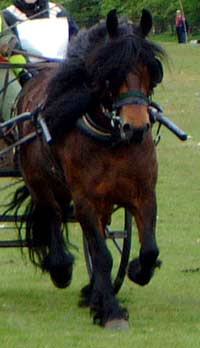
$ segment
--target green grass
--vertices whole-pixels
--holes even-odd
[[[117,347],[154,348],[198,348],[200,344],[200,295],[199,290],[200,272],[194,270],[200,267],[200,128],[200,46],[184,45],[179,45],[175,43],[163,43],[170,57],[171,68],[165,70],[165,77],[163,83],[155,91],[154,99],[164,107],[167,116],[190,134],[191,138],[185,143],[181,142],[165,128],[162,132],[162,139],[157,149],[159,165],[159,178],[157,187],[158,211],[157,237],[163,263],[148,286],[141,288],[126,279],[118,296],[122,304],[128,308],[130,316],[130,329],[123,331],[112,330],[108,331],[93,325],[88,309],[82,309],[77,306],[80,288],[86,284],[87,280],[82,247],[80,230],[76,224],[70,226],[70,234],[72,241],[79,245],[79,251],[74,251],[76,259],[74,270],[73,282],[67,290],[57,290],[51,283],[47,275],[41,275],[29,262],[27,257],[22,258],[19,250],[0,250],[0,340],[1,348],[80,348],[113,348]],[[137,234],[133,238],[132,256],[136,255],[138,250]],[[5,236],[7,232],[3,229],[0,233]],[[118,214],[118,224],[122,216]]]
[[[177,43],[177,36],[175,30],[174,33],[167,31],[169,32],[158,33],[160,34],[155,34],[151,33],[151,39],[162,42],[163,43],[169,42],[170,43]],[[188,43],[192,40],[199,39],[200,35],[200,33],[196,32],[194,33],[189,33],[187,37],[187,41]]]

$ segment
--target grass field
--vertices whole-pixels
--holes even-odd
[[[86,284],[87,280],[82,248],[80,230],[76,224],[70,226],[70,239],[79,245],[79,251],[74,251],[76,258],[73,281],[70,287],[65,290],[57,290],[51,283],[48,277],[35,270],[26,256],[22,257],[19,250],[0,250],[0,348],[112,348],[119,347],[134,348],[198,348],[200,344],[200,293],[199,289],[200,277],[200,200],[200,45],[178,45],[174,43],[163,43],[170,58],[170,69],[166,68],[164,81],[155,91],[154,99],[164,107],[166,115],[191,135],[187,142],[181,142],[166,129],[163,129],[161,141],[157,148],[159,165],[159,178],[157,187],[158,211],[157,237],[163,263],[161,269],[157,271],[151,283],[143,289],[126,279],[118,296],[123,305],[128,308],[130,316],[129,329],[124,331],[106,330],[92,324],[88,309],[82,309],[78,307],[79,292],[81,287]],[[133,238],[132,256],[136,255],[138,250],[137,234]],[[8,233],[5,229],[1,231],[2,236]],[[117,223],[121,223],[119,214]]]

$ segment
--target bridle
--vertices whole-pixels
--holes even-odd
[[[122,142],[129,143],[133,142],[136,143],[141,143],[143,140],[145,135],[148,131],[150,127],[150,123],[146,123],[142,126],[140,127],[136,127],[132,124],[126,123],[125,124],[119,114],[121,107],[125,106],[126,105],[142,105],[148,107],[150,103],[150,99],[149,98],[145,93],[140,90],[130,90],[126,92],[124,92],[119,94],[116,101],[113,106],[113,110],[115,110],[118,117],[119,126],[120,132],[120,137]]]
[[[118,109],[125,105],[129,105],[133,104],[138,105],[143,105],[148,106],[149,104],[149,97],[145,95],[145,93],[139,90],[129,90],[129,91],[121,93],[118,97],[116,101],[113,105],[113,109]]]
[[[138,143],[142,142],[144,136],[149,130],[150,126],[146,124],[141,127],[135,127],[129,124],[128,123],[124,124],[120,115],[120,110],[122,106],[127,105],[143,105],[148,108],[151,103],[150,97],[140,90],[131,90],[121,93],[120,93],[109,108],[105,107],[102,103],[100,106],[102,115],[108,122],[110,128],[103,127],[94,121],[93,114],[86,114],[81,118],[77,122],[77,127],[85,134],[91,138],[95,140],[103,142],[112,146],[115,146],[121,143],[132,143],[130,142]]]

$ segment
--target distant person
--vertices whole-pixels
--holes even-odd
[[[176,11],[176,16],[175,20],[176,30],[178,41],[178,43],[186,43],[187,41],[187,36],[188,26],[185,17],[183,13],[183,11],[179,10]]]

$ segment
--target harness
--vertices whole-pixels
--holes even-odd
[[[158,126],[154,142],[156,146],[160,140],[160,134],[161,126],[163,125],[176,135],[179,139],[183,141],[187,140],[187,134],[163,114],[163,109],[160,105],[153,101],[142,92],[130,90],[130,91],[120,94],[115,104],[113,104],[113,110],[110,112],[104,112],[104,116],[110,120],[110,130],[101,127],[97,124],[94,121],[88,114],[85,115],[77,121],[76,125],[79,130],[92,139],[113,146],[123,142],[123,140],[120,135],[121,119],[117,113],[118,109],[124,105],[132,104],[137,105],[142,105],[147,106],[148,109],[150,122],[152,127],[156,123],[158,123]],[[135,128],[135,132],[146,132],[149,130],[142,127],[140,128]],[[134,134],[134,128],[133,131]]]
[[[150,104],[149,96],[148,98],[142,91],[138,90],[129,90],[131,91],[121,93],[118,97],[116,101],[112,106],[112,111],[105,110],[102,106],[102,113],[109,122],[109,129],[100,127],[88,114],[77,120],[77,128],[81,130],[85,134],[91,138],[105,143],[114,146],[124,141],[125,141],[120,132],[122,125],[122,121],[119,115],[119,110],[122,106],[127,105],[143,105],[148,107]],[[132,127],[133,136],[142,132],[145,133],[149,130],[146,126],[138,128]]]
[[[129,104],[142,105],[147,106],[151,125],[152,125],[158,122],[158,128],[156,136],[154,140],[156,146],[160,139],[160,129],[163,124],[166,127],[180,139],[183,141],[187,140],[187,134],[164,115],[162,107],[155,102],[150,100],[143,92],[131,90],[125,93],[120,94],[114,105],[113,103],[113,108],[111,112],[104,110],[104,115],[109,121],[109,130],[100,126],[87,114],[78,119],[76,126],[83,134],[96,141],[99,141],[110,146],[115,146],[124,142],[120,134],[121,120],[120,116],[118,114],[118,110],[121,106]],[[26,112],[0,124],[0,138],[4,138],[7,134],[5,130],[14,128],[21,123],[28,120],[34,123],[36,130],[25,136],[20,139],[17,139],[14,143],[0,151],[0,156],[11,150],[13,148],[32,141],[39,135],[43,137],[46,143],[50,145],[53,141],[45,120],[41,114],[44,106],[40,106],[33,112]],[[149,130],[142,127],[140,128],[136,128],[137,132],[140,131],[145,132]]]

